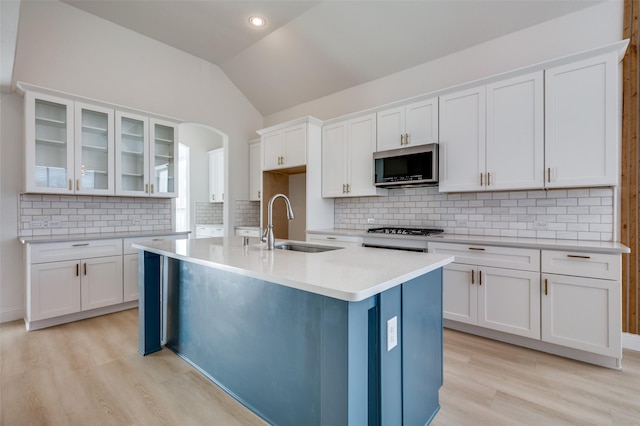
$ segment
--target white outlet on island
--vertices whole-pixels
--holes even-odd
[[[396,347],[398,343],[397,328],[397,315],[387,321],[387,351],[389,351]]]

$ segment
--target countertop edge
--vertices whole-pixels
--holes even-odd
[[[19,242],[23,244],[32,244],[55,243],[76,241],[97,240],[136,238],[163,236],[184,235],[187,237],[190,235],[190,231],[142,231],[140,232],[106,233],[84,234],[73,235],[37,236],[32,236],[18,237]]]

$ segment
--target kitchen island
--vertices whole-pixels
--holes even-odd
[[[163,241],[137,244],[140,260],[140,353],[146,355],[162,349],[161,341],[247,407],[273,425],[364,425],[368,424],[421,425],[428,424],[439,409],[438,392],[442,382],[442,267],[453,261],[453,256],[352,247],[314,253],[275,249],[267,251],[263,244],[243,245],[241,237]]]

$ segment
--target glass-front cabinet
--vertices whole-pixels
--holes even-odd
[[[76,97],[65,98],[54,93],[25,90],[22,85],[25,98],[25,192],[31,193],[73,194],[84,195],[151,197],[177,197],[178,155],[178,122],[99,102]]]
[[[177,162],[177,126],[173,123],[154,119],[150,119],[150,126],[151,131],[150,140],[150,150],[151,166],[150,173],[152,180],[150,190],[150,195],[158,197],[177,197],[177,191],[176,180],[178,163]]]
[[[93,194],[114,195],[114,110],[76,102],[75,107],[75,192],[81,194]]]
[[[116,111],[116,195],[148,196],[150,192],[148,173],[149,165],[149,136],[148,117]]]
[[[27,125],[25,126],[26,148],[26,192],[55,193],[74,193],[74,180],[73,119],[73,101],[46,95],[38,95],[27,91],[25,95],[25,117]]]

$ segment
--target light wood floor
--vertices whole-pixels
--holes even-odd
[[[142,358],[137,352],[137,309],[56,327],[27,333],[21,320],[0,326],[0,426],[24,425],[250,425],[265,424],[168,350]],[[623,371],[610,370],[445,329],[445,383],[440,393],[441,407],[433,425],[640,425],[640,352],[624,351]]]

